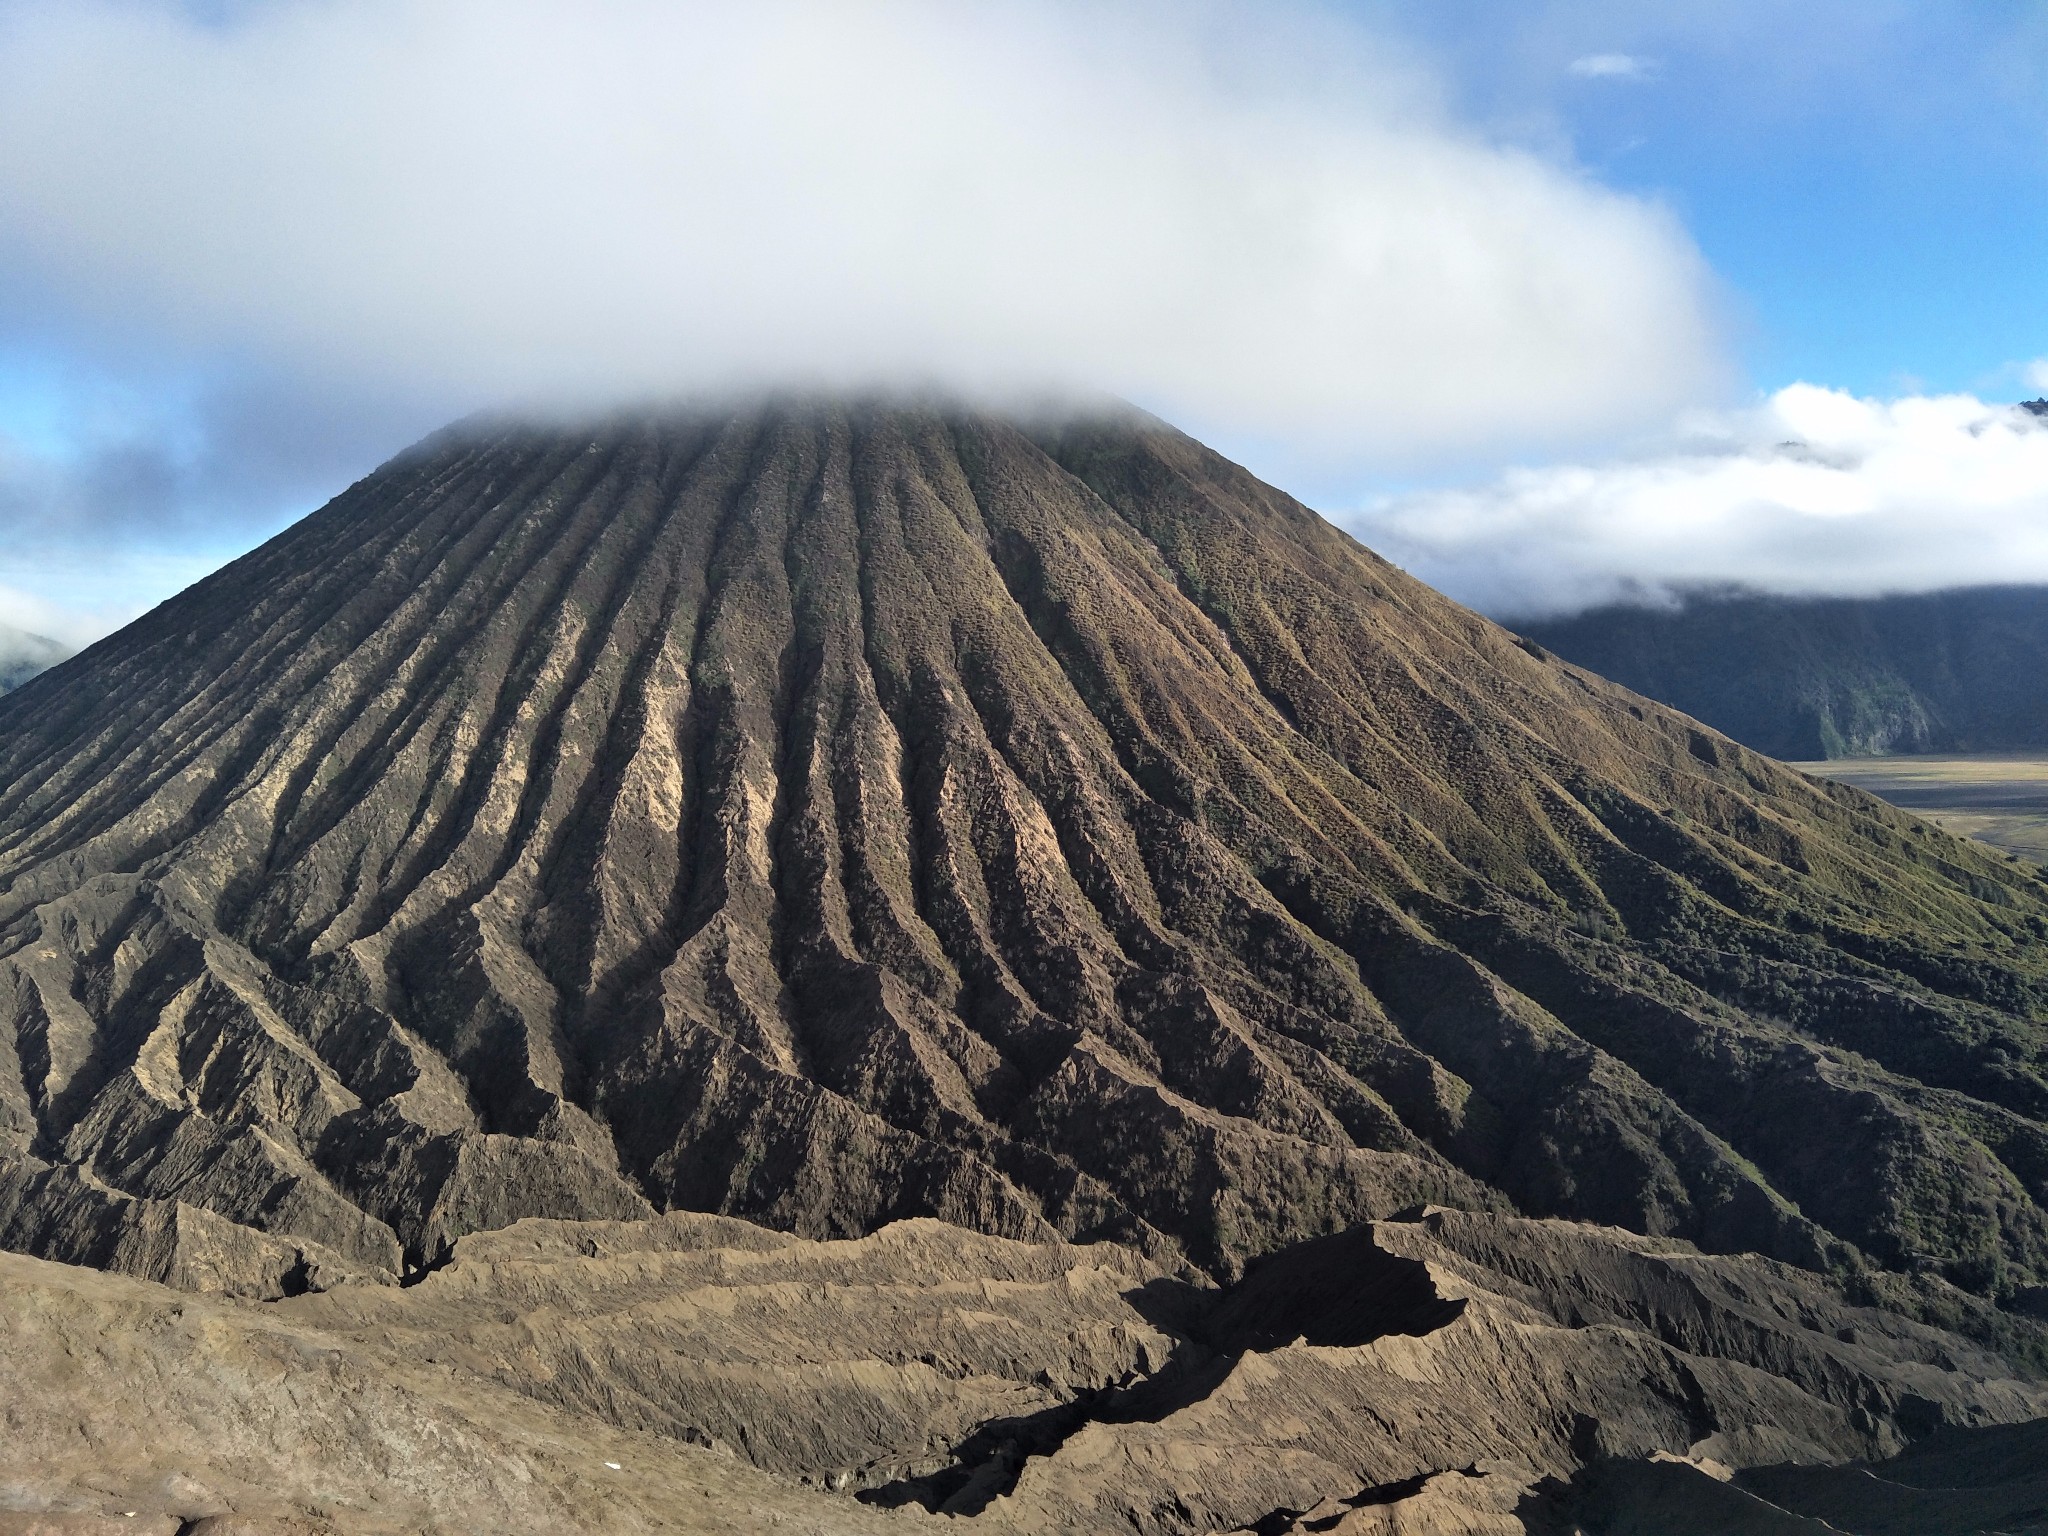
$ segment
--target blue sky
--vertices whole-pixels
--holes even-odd
[[[206,8],[139,0],[0,0],[0,619],[86,640],[283,525],[446,418],[506,398],[563,403],[781,377],[935,376],[979,389],[1035,380],[1130,393],[1373,536],[1378,511],[1423,543],[1445,487],[1497,487],[1464,507],[1509,507],[1502,475],[1694,454],[1702,430],[1726,453],[1760,453],[1803,406],[1774,393],[1800,381],[1879,400],[1963,391],[1993,403],[2043,391],[2027,375],[2048,349],[2048,4],[1360,0],[1326,6],[998,0],[984,10],[887,0],[856,30],[818,0],[772,0],[745,25],[697,2],[276,0]],[[2048,517],[2048,494],[2011,460],[1986,518]],[[712,231],[657,215],[670,175],[697,200],[746,212]],[[1727,572],[1796,587],[1805,577],[1730,552]],[[787,129],[793,102],[818,103],[815,124]],[[1963,413],[1940,453],[1981,436]],[[1415,559],[1458,595],[1457,566]],[[697,78],[702,115],[676,108]]]
[[[1744,373],[1766,390],[1801,379],[1877,396],[1928,390],[2019,391],[2012,364],[2048,354],[2048,7],[2035,0],[1769,4],[1505,4],[1487,0],[1440,0],[1426,4],[1360,7],[1360,15],[1390,20],[1438,58],[1472,118],[1537,137],[1554,130],[1586,170],[1611,185],[1663,198],[1677,212],[1732,295]],[[1571,62],[1605,54],[1642,60],[1641,74],[1573,75]]]

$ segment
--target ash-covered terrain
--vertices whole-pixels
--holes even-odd
[[[8,1360],[38,1387],[3,1410],[31,1466],[0,1466],[0,1504],[76,1520],[254,1521],[502,1529],[742,1527],[781,1515],[822,1530],[956,1517],[1042,1529],[1503,1530],[1639,1518],[1658,1499],[1814,1520],[1834,1485],[1751,1487],[1754,1469],[1908,1456],[2048,1413],[2048,884],[1850,788],[1814,782],[1461,610],[1202,446],[1135,412],[1032,422],[898,402],[798,400],[561,428],[474,422],[427,441],[298,526],[0,704],[0,1246],[119,1277],[9,1260]],[[669,1480],[633,1484],[594,1453],[622,1434]],[[275,1390],[250,1421],[247,1441],[198,1428]]]
[[[209,1536],[424,1531],[1187,1532],[1497,1533],[2039,1530],[2048,1388],[1959,1336],[1844,1301],[1834,1286],[1794,1268],[1596,1228],[1438,1210],[1309,1242],[1261,1262],[1231,1289],[1202,1286],[1121,1245],[1022,1243],[917,1219],[858,1240],[812,1243],[735,1220],[687,1213],[623,1223],[532,1221],[458,1240],[450,1262],[414,1288],[350,1285],[269,1304],[191,1295],[121,1277],[0,1254],[0,1363],[12,1390],[0,1411],[0,1532],[141,1531]]]

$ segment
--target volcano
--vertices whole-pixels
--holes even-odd
[[[1761,756],[1453,605],[1205,446],[1130,409],[1016,420],[933,400],[792,398],[564,425],[482,419],[438,433],[255,552],[0,701],[0,1248],[0,1379],[0,1507],[200,1530],[622,1530],[770,1527],[897,1531],[913,1504],[1011,1530],[1454,1532],[1997,1529],[2035,1517],[2048,1354],[2048,888],[2040,871]],[[1906,1513],[1814,1463],[1877,1460]]]
[[[530,1218],[608,1224],[711,1212],[810,1241],[855,1239],[912,1216],[1019,1242],[1109,1242],[1202,1286],[1288,1273],[1261,1258],[1431,1208],[1529,1233],[1560,1217],[1816,1277],[2024,1355],[2048,1272],[2048,887],[2034,870],[1775,762],[1559,659],[1436,594],[1221,456],[1135,410],[1012,420],[942,402],[794,398],[557,426],[479,419],[429,438],[266,545],[0,701],[0,1247],[230,1296],[275,1297],[432,1276],[469,1238]]]

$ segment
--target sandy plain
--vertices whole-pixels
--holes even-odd
[[[1953,834],[1970,837],[2036,862],[2048,863],[2048,757],[2001,754],[1972,754],[1953,756],[1903,756],[1796,763],[1791,765],[1811,775],[1851,784],[1932,821]]]

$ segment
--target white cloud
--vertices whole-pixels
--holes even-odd
[[[20,588],[0,582],[0,670],[10,669],[32,656],[41,657],[44,644],[54,644],[65,650],[79,648],[139,615],[140,608],[98,610],[67,607]]]
[[[1620,53],[1600,53],[1575,58],[1568,66],[1569,73],[1580,78],[1641,80],[1649,78],[1656,71],[1653,62],[1641,57]]]
[[[1268,3],[1050,0],[754,0],[275,0],[205,23],[169,0],[0,0],[0,275],[31,273],[94,323],[476,398],[617,395],[771,380],[937,379],[963,386],[1083,386],[1128,394],[1203,429],[1264,436],[1296,448],[1410,456],[1580,437],[1666,414],[1724,377],[1712,283],[1690,241],[1666,211],[1459,126],[1419,78],[1325,15]]]
[[[2023,366],[2022,374],[2026,387],[2041,392],[2044,396],[2048,396],[2048,358],[2035,359]]]
[[[1962,585],[2048,581],[2048,420],[1966,395],[1915,396],[1884,403],[1802,383],[1781,390],[1755,409],[1691,417],[1660,452],[1608,464],[1512,470],[1487,486],[1388,499],[1346,521],[1363,541],[1457,598],[1503,617],[1534,617],[1616,600],[1666,600],[1689,587],[1736,583],[1768,591],[1852,595],[1922,591]]]
[[[69,655],[69,649],[41,636],[16,630],[0,622],[0,693],[5,693]]]

